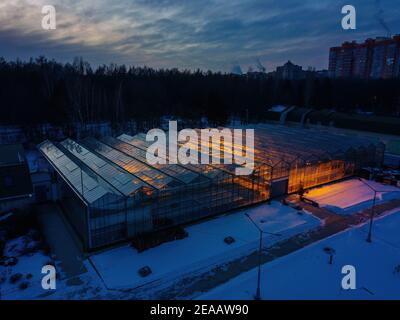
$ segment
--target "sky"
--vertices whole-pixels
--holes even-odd
[[[61,62],[72,62],[73,58],[78,56],[94,65],[114,63],[159,68],[197,69],[229,72],[239,64],[244,72],[259,62],[269,71],[289,60],[306,68],[310,66],[320,69],[327,68],[330,47],[338,45],[347,40],[362,41],[369,37],[383,36],[387,34],[383,24],[388,26],[393,34],[400,33],[400,0],[185,0],[11,0],[0,0],[0,55],[7,60],[26,59],[42,55]],[[357,13],[357,30],[343,30],[341,26],[341,8],[347,4],[354,5]],[[41,11],[44,5],[53,5],[56,9],[57,29],[45,30],[41,27],[43,15]]]

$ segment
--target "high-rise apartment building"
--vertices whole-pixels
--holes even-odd
[[[329,66],[329,73],[332,78],[346,78],[381,79],[395,78],[400,76],[400,34],[391,38],[380,37],[375,39],[367,39],[364,43],[350,42],[345,42],[339,47],[334,47],[330,49]]]

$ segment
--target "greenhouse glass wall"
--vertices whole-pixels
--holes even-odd
[[[110,244],[167,228],[192,222],[206,217],[267,200],[270,198],[312,187],[353,175],[363,166],[379,166],[383,159],[384,145],[377,141],[365,138],[344,136],[310,129],[299,129],[280,126],[258,125],[255,131],[255,146],[254,150],[255,166],[253,173],[247,176],[239,176],[235,174],[236,164],[163,164],[149,165],[146,159],[146,151],[151,142],[146,141],[146,134],[131,135],[123,134],[116,138],[108,137],[99,139],[89,138],[78,141],[67,139],[59,143],[46,141],[38,145],[39,149],[58,174],[58,182],[60,203],[66,216],[80,238],[86,250],[92,250]],[[241,146],[226,143],[232,155],[243,151]],[[198,152],[200,144],[205,143],[201,141],[196,145],[185,144]],[[214,142],[208,141],[210,149],[222,147]],[[169,158],[166,153],[160,157]]]

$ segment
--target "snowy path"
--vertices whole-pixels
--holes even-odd
[[[72,232],[67,229],[69,227],[66,222],[65,222],[59,207],[52,204],[44,204],[37,207],[38,219],[45,237],[51,248],[51,250],[57,257],[60,260],[63,271],[67,277],[74,277],[86,272],[86,269],[83,263],[83,256],[72,236]]]

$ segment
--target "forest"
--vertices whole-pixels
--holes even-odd
[[[211,124],[222,125],[232,116],[251,121],[263,120],[268,107],[276,104],[291,105],[316,109],[329,109],[349,113],[364,111],[387,116],[398,116],[400,109],[400,79],[384,80],[330,79],[311,75],[302,80],[282,80],[263,74],[238,75],[218,72],[196,70],[158,69],[111,64],[93,67],[81,58],[75,58],[72,63],[61,63],[41,57],[27,61],[10,61],[0,58],[0,124],[15,124],[27,126],[42,123],[49,123],[62,126],[68,123],[77,122],[82,124],[99,121],[109,121],[113,123],[123,123],[128,119],[144,121],[170,115],[193,122],[206,116]]]

